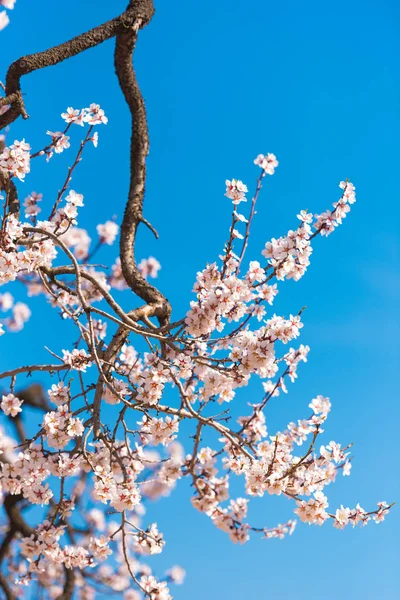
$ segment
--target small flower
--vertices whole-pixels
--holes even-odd
[[[259,154],[254,161],[254,165],[255,164],[261,167],[266,174],[273,175],[275,171],[275,169],[279,164],[277,160],[275,155],[271,153],[267,154],[268,155]]]
[[[142,259],[138,266],[139,271],[143,278],[151,277],[155,279],[158,275],[158,271],[162,268],[160,264],[155,258],[150,256],[148,259]]]
[[[68,124],[73,123],[77,124],[78,125],[84,126],[84,122],[83,120],[84,114],[83,112],[76,109],[71,108],[73,107],[68,107],[66,112],[61,114],[61,116]]]
[[[105,116],[104,111],[98,104],[92,103],[89,108],[85,109],[85,115],[83,118],[84,121],[91,125],[107,124],[109,119]]]
[[[1,13],[0,11],[0,31],[4,29],[9,23],[10,21],[6,11],[2,11]]]
[[[0,405],[5,415],[15,417],[22,411],[21,404],[22,406],[23,402],[11,393],[7,395],[3,395],[1,404]]]
[[[231,181],[226,179],[226,191],[225,196],[232,200],[234,205],[238,205],[239,203],[247,201],[245,195],[248,191],[247,186],[240,180],[233,179]]]
[[[119,226],[113,221],[110,220],[105,223],[97,225],[97,231],[100,238],[100,242],[109,245],[113,244],[118,234],[119,230]]]
[[[46,133],[52,137],[52,145],[56,153],[62,153],[64,150],[69,148],[70,146],[69,140],[70,138],[61,132],[58,131],[56,132],[47,131]]]

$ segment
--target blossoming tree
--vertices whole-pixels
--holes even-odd
[[[90,210],[91,200],[71,188],[71,178],[91,144],[98,146],[98,128],[107,125],[106,113],[95,103],[84,109],[67,108],[60,116],[60,131],[48,131],[48,144],[33,153],[29,140],[0,140],[0,183],[2,205],[0,239],[0,309],[5,313],[0,328],[2,345],[34,315],[25,303],[14,300],[14,281],[25,285],[29,296],[41,296],[48,309],[57,311],[77,329],[74,347],[53,348],[48,364],[27,364],[23,356],[13,369],[2,373],[0,468],[2,536],[0,547],[0,585],[7,600],[29,596],[33,581],[44,598],[87,600],[108,591],[128,600],[169,600],[173,584],[183,583],[184,571],[175,565],[165,574],[153,572],[149,555],[162,552],[165,540],[156,523],[148,523],[142,506],[146,498],[160,499],[171,492],[181,478],[192,481],[192,504],[236,543],[246,543],[252,534],[277,539],[294,532],[295,519],[273,526],[248,522],[247,511],[252,498],[270,493],[287,497],[300,521],[320,526],[329,520],[337,529],[383,521],[390,507],[385,501],[368,511],[360,506],[330,508],[325,489],[339,474],[350,475],[350,447],[334,442],[321,446],[318,439],[331,408],[331,400],[320,395],[310,401],[305,419],[289,423],[284,431],[267,432],[266,410],[296,377],[299,364],[306,361],[310,347],[295,343],[302,327],[301,313],[281,317],[273,312],[274,299],[286,279],[300,280],[308,269],[316,237],[327,237],[342,223],[356,199],[354,184],[343,180],[333,208],[317,215],[301,209],[286,236],[268,241],[257,260],[247,260],[246,252],[258,198],[266,180],[273,175],[279,163],[272,153],[255,157],[258,176],[251,201],[245,184],[235,179],[226,181],[226,196],[231,204],[229,235],[219,257],[197,274],[188,314],[175,316],[166,297],[149,279],[156,278],[160,265],[154,257],[137,261],[134,250],[139,224],[156,231],[143,214],[146,158],[149,146],[145,107],[131,61],[140,30],[149,23],[154,13],[152,0],[132,0],[122,15],[56,47],[17,60],[8,69],[0,103],[0,129],[8,128],[17,118],[28,118],[20,80],[33,71],[53,65],[115,37],[115,70],[132,118],[129,192],[121,224],[111,221],[97,225],[98,241],[92,248],[88,232],[77,226],[80,210]],[[39,192],[25,192],[30,172],[39,160],[54,161],[64,151],[72,152],[69,133],[76,127],[84,133],[55,201],[47,204]],[[119,233],[120,243],[109,270],[92,263],[99,246],[113,245]],[[265,393],[250,405],[245,389],[251,377],[260,379]],[[40,414],[40,426],[34,431],[26,418],[26,406]],[[231,497],[230,482],[233,478],[243,481],[242,497]],[[123,310],[114,291],[123,292],[132,310]],[[241,407],[242,416],[231,422],[231,403]],[[14,0],[0,0],[4,8],[13,8]],[[34,504],[36,508],[26,517],[25,510]],[[28,374],[38,382],[27,385]]]

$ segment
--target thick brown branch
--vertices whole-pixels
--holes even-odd
[[[167,323],[172,309],[165,297],[142,277],[137,267],[134,255],[134,248],[137,230],[139,222],[146,222],[142,214],[146,173],[146,160],[149,149],[149,140],[145,104],[136,77],[132,62],[133,53],[137,37],[137,32],[141,21],[137,21],[134,27],[129,30],[117,34],[116,38],[115,59],[115,67],[121,89],[129,108],[132,119],[132,128],[130,158],[130,183],[128,199],[121,228],[120,247],[120,253],[122,272],[130,288],[148,304],[153,306],[152,315],[157,317],[162,325]],[[148,0],[149,10],[152,2]]]
[[[69,600],[73,597],[75,586],[75,573],[74,569],[69,569],[65,568],[65,581],[63,590],[62,594],[57,597],[57,600]]]
[[[150,284],[140,273],[136,263],[134,251],[137,229],[140,222],[148,224],[142,214],[146,174],[146,160],[149,149],[149,140],[145,104],[137,82],[132,60],[137,37],[137,33],[142,24],[139,17],[133,27],[117,34],[116,39],[115,58],[115,67],[120,86],[131,113],[132,125],[130,156],[130,182],[128,198],[121,227],[120,246],[121,267],[125,279],[132,291],[145,301],[146,305],[129,314],[136,320],[157,316],[161,326],[168,324],[171,311],[170,304],[160,291]],[[101,400],[103,392],[104,377],[108,377],[110,370],[109,364],[113,363],[129,334],[129,330],[121,325],[103,357],[104,363],[104,368],[98,379],[93,406],[93,422],[94,434],[96,438],[100,435],[100,420]],[[153,5],[152,0],[146,0],[149,15],[153,15]]]
[[[10,527],[7,532],[2,541],[0,548],[0,566],[3,561],[9,550],[12,542],[16,533],[15,529],[11,526]]]
[[[5,599],[8,600],[17,600],[17,596],[13,593],[9,585],[5,576],[0,572],[0,585],[3,589],[5,595]]]
[[[121,15],[70,40],[45,51],[25,56],[12,63],[8,70],[6,78],[6,97],[10,107],[7,112],[0,116],[0,130],[8,125],[21,115],[27,119],[21,89],[21,77],[34,71],[55,65],[84,51],[96,46],[113,37],[119,32],[131,27],[139,18],[143,28],[150,20],[154,11],[152,3],[148,0],[136,0],[131,2],[125,11]]]
[[[18,503],[23,500],[23,495],[7,495],[4,500],[4,508],[8,517],[11,526],[16,532],[20,532],[23,536],[28,537],[35,532],[25,521],[21,515],[20,511],[18,507]]]

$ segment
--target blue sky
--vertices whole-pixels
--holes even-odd
[[[308,364],[300,366],[299,382],[289,388],[289,395],[272,402],[267,418],[270,431],[308,414],[307,403],[318,393],[329,396],[334,404],[326,426],[325,441],[355,442],[352,477],[340,479],[327,490],[332,509],[340,505],[373,508],[378,500],[399,501],[398,433],[399,407],[398,403],[400,258],[398,160],[400,78],[399,5],[396,1],[338,0],[333,4],[313,0],[272,3],[238,0],[156,2],[157,13],[151,25],[140,34],[135,63],[148,110],[151,141],[145,215],[158,228],[161,240],[155,241],[147,231],[139,231],[138,258],[154,255],[163,263],[158,283],[173,305],[177,319],[186,312],[196,271],[217,258],[229,229],[229,202],[224,196],[226,178],[240,178],[252,189],[258,172],[252,161],[258,153],[275,152],[280,163],[274,177],[268,179],[261,197],[248,256],[256,259],[266,240],[283,234],[296,225],[296,214],[301,208],[321,213],[340,197],[339,181],[348,177],[356,186],[358,199],[345,223],[330,238],[315,240],[311,267],[301,282],[281,284],[276,307],[278,314],[294,313],[306,304],[301,341],[312,346]],[[186,584],[174,591],[176,600],[266,598],[278,597],[287,600],[395,600],[399,587],[399,510],[396,506],[385,524],[354,530],[337,531],[328,525],[322,528],[299,525],[294,535],[284,541],[255,539],[237,548],[202,515],[191,509],[189,488],[184,482],[166,501],[150,508],[168,542],[163,555],[156,560],[161,569],[180,563],[188,572]],[[12,125],[11,139],[25,137],[36,149],[46,142],[45,132],[63,127],[59,115],[67,106],[82,107],[96,101],[105,109],[110,125],[99,130],[100,146],[88,152],[72,186],[86,197],[80,221],[95,236],[95,225],[115,215],[121,219],[128,185],[129,117],[113,72],[113,41],[63,64],[26,77],[22,82],[30,120]],[[23,54],[42,50],[118,14],[125,6],[124,0],[70,0],[67,6],[48,0],[35,3],[18,0],[8,28],[1,33],[0,80],[10,62]],[[46,351],[32,342],[40,336],[40,343],[60,352],[60,320],[35,299],[32,320],[21,334],[3,336],[0,341],[1,370],[18,365],[22,351],[26,362],[47,359]],[[50,199],[59,190],[71,153],[35,167],[25,185],[27,194],[34,189]],[[291,517],[292,505],[283,498],[256,499],[250,516],[255,524],[272,526]],[[261,386],[254,384],[240,401],[256,401]]]

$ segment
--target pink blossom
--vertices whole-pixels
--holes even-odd
[[[261,167],[266,174],[273,175],[275,171],[275,169],[279,164],[277,160],[275,155],[271,153],[267,154],[268,155],[259,154],[254,161],[254,164]]]
[[[10,393],[2,396],[2,400],[0,406],[4,414],[8,415],[12,417],[16,417],[22,411],[21,407],[24,401],[18,399],[14,394]]]
[[[0,14],[0,31],[4,29],[10,22],[10,20],[6,12],[7,11],[1,11]]]
[[[106,223],[97,225],[97,232],[100,238],[101,243],[105,243],[109,245],[113,244],[118,234],[119,230],[119,226],[113,221],[108,220]]]
[[[73,109],[72,107],[68,107],[65,113],[62,113],[61,116],[67,123],[74,123],[78,125],[84,126],[84,112],[77,109]]]
[[[70,365],[72,369],[84,372],[92,365],[91,357],[87,353],[85,349],[74,349],[72,352],[63,350],[63,357],[64,363]]]
[[[17,0],[0,0],[0,5],[4,6],[5,8],[10,10],[14,9],[14,8],[16,1]]]
[[[231,181],[226,179],[226,191],[225,196],[231,199],[234,205],[238,205],[241,202],[245,202],[246,200],[245,195],[248,191],[247,186],[240,180],[232,179]]]
[[[160,264],[155,258],[150,256],[148,259],[144,259],[138,264],[138,268],[141,274],[145,278],[150,277],[155,278],[158,276],[158,272],[161,268]]]

